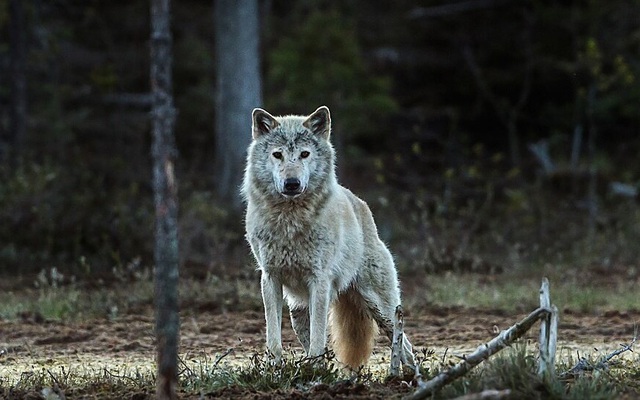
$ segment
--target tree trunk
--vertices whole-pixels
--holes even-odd
[[[170,30],[170,0],[151,0],[151,69],[153,136],[152,154],[153,158],[153,179],[156,219],[155,242],[155,297],[156,319],[157,357],[158,372],[157,377],[157,399],[175,399],[177,382],[177,353],[179,333],[178,299],[177,294],[178,272],[177,183],[174,174],[174,169],[176,154],[174,134],[175,110],[173,105],[171,68],[172,60],[172,38]]]
[[[253,108],[261,106],[261,84],[260,71],[258,5],[257,0],[215,0],[215,33],[217,76],[215,120],[216,150],[215,154],[216,166],[216,179],[219,198],[230,202],[235,209],[240,209],[242,205],[239,189],[242,179],[247,148],[251,139],[251,113]]]
[[[11,82],[10,91],[11,95],[9,136],[7,144],[9,149],[0,155],[4,158],[8,152],[9,156],[15,163],[22,155],[26,138],[27,100],[27,89],[25,65],[26,54],[25,26],[24,17],[23,0],[11,0],[9,5],[10,11],[10,22],[9,26],[10,34],[10,54]]]

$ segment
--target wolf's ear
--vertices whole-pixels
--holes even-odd
[[[328,141],[331,131],[331,121],[329,108],[325,106],[321,106],[315,111],[303,122],[303,126],[310,130],[313,133],[322,136]]]
[[[254,140],[261,136],[270,132],[274,129],[280,125],[275,118],[270,114],[266,111],[260,108],[255,108],[252,113],[252,136]]]

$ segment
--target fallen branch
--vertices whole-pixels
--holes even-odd
[[[540,307],[550,310],[549,314],[542,317],[542,322],[540,328],[540,335],[539,346],[540,358],[538,368],[538,375],[542,377],[547,376],[553,376],[555,367],[555,359],[557,340],[558,316],[558,311],[555,305],[551,305],[549,289],[549,282],[547,278],[543,278],[540,290]]]
[[[396,307],[395,316],[395,320],[393,330],[391,361],[389,375],[393,377],[399,377],[401,374],[403,347],[403,310],[401,305]]]
[[[633,347],[637,339],[637,332],[629,344],[621,345],[621,348],[614,351],[603,358],[595,364],[590,363],[585,357],[581,357],[576,365],[569,370],[560,375],[560,379],[565,379],[570,376],[574,376],[584,372],[588,372],[603,369],[607,369],[611,360],[619,355],[628,351],[633,352]]]
[[[487,343],[480,346],[471,354],[467,356],[459,363],[453,367],[441,373],[432,379],[426,382],[419,382],[419,388],[411,395],[404,398],[410,400],[425,399],[449,383],[462,376],[486,359],[508,346],[523,335],[541,318],[548,315],[552,312],[547,308],[540,307],[532,312],[525,318],[508,329],[503,331],[496,337]]]

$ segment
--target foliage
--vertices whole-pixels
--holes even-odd
[[[220,203],[213,192],[193,190],[187,186],[181,205],[182,213],[180,217],[180,245],[183,263],[207,266],[214,269],[220,274],[229,273],[239,265],[245,264],[248,259],[247,254],[238,251],[237,249],[244,249],[244,241],[242,221],[237,215]]]
[[[386,116],[397,109],[396,103],[390,95],[390,80],[372,74],[363,59],[356,32],[351,19],[332,10],[330,11],[314,11],[295,22],[293,27],[284,38],[278,38],[277,46],[268,54],[267,92],[266,97],[268,105],[271,109],[289,111],[299,114],[312,112],[316,107],[326,104],[334,111],[335,126],[339,133],[353,141],[367,135],[377,135],[380,131],[373,128],[381,124]]]
[[[77,273],[80,267],[82,256],[100,257],[102,265],[112,265],[127,262],[121,258],[121,253],[136,254],[145,253],[145,238],[149,237],[152,224],[151,207],[141,205],[139,200],[140,188],[135,182],[128,187],[108,192],[104,186],[107,177],[98,177],[85,168],[78,168],[71,176],[61,167],[47,163],[21,166],[16,169],[5,169],[1,171],[4,183],[0,189],[0,208],[1,218],[4,222],[0,228],[0,236],[3,246],[0,250],[1,263],[6,266],[21,266],[23,270],[56,265],[75,266]]]
[[[338,3],[319,0],[297,3],[275,0],[261,9],[264,32],[262,47],[266,106],[275,113],[305,113],[324,103],[333,109],[341,181],[372,203],[378,224],[405,270],[497,271],[552,263],[578,265],[637,265],[637,199],[615,199],[606,188],[616,181],[637,189],[640,176],[637,104],[640,100],[637,3],[621,1],[566,4],[537,2],[492,2],[470,9],[412,1],[381,4],[358,0]],[[26,149],[17,166],[0,159],[0,267],[7,272],[32,273],[53,267],[66,271],[107,272],[141,257],[144,265],[151,262],[153,215],[150,182],[149,120],[145,100],[129,103],[129,95],[148,93],[148,1],[122,2],[32,2],[25,6],[29,116]],[[179,156],[176,173],[180,183],[183,261],[225,275],[247,261],[247,249],[242,236],[242,218],[225,205],[214,201],[213,100],[215,93],[211,4],[189,0],[174,4],[175,100],[179,113],[176,127]],[[11,103],[9,34],[0,39],[0,105]],[[542,175],[526,146],[544,140],[549,143],[549,156],[557,168],[553,176]],[[516,167],[508,162],[509,128],[518,140],[523,165]],[[7,106],[0,115],[0,147],[4,146],[10,124]],[[597,171],[596,202],[588,197],[587,171]],[[8,33],[9,1],[0,1],[0,28]],[[595,221],[588,221],[587,202],[597,203]],[[596,234],[588,238],[589,224],[596,227]]]

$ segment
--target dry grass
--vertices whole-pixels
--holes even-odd
[[[413,390],[408,385],[392,380],[386,380],[384,374],[367,369],[354,373],[339,368],[330,354],[318,360],[310,360],[290,352],[280,365],[272,365],[262,354],[253,354],[242,364],[226,364],[223,356],[213,359],[205,359],[195,368],[183,365],[180,376],[180,398],[224,397],[245,398],[271,398],[276,392],[278,398],[321,398],[337,391],[347,398],[400,398]],[[606,369],[585,372],[566,378],[542,379],[536,375],[537,363],[534,350],[524,345],[518,345],[502,354],[495,356],[462,378],[449,385],[434,396],[438,399],[447,399],[491,389],[499,390],[510,389],[512,399],[587,399],[633,398],[640,394],[638,380],[640,369],[637,358],[623,358]],[[75,366],[61,367],[43,368],[26,373],[10,384],[0,379],[0,396],[11,399],[41,396],[47,399],[76,398],[124,398],[153,399],[155,377],[153,372],[122,368],[91,371]],[[435,375],[457,360],[451,358],[443,359],[431,352],[424,352],[421,358],[421,368],[425,378]],[[570,369],[578,361],[569,357],[561,359],[556,368],[559,374]],[[600,356],[596,355],[589,356],[594,366]]]

